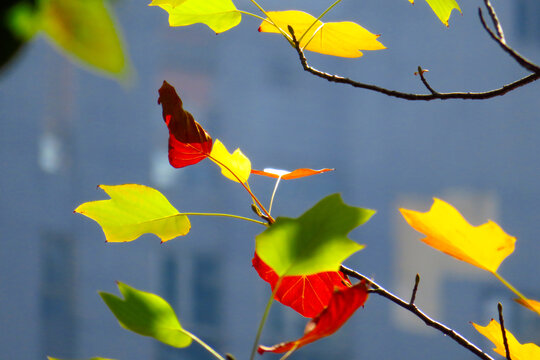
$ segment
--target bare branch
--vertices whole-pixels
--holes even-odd
[[[353,278],[366,281],[372,288],[370,292],[375,293],[391,301],[401,307],[409,311],[415,315],[420,319],[428,326],[432,327],[451,338],[463,347],[467,349],[476,355],[481,359],[486,360],[495,360],[479,348],[461,335],[443,324],[432,319],[419,309],[413,303],[408,303],[385,289],[374,281],[359,273],[342,265],[340,269],[343,273]]]
[[[503,313],[503,308],[501,303],[499,302],[497,307],[498,307],[499,318],[503,341],[505,349],[506,359],[508,360],[512,360],[510,355],[510,351],[506,334],[504,322]]]
[[[298,54],[301,65],[305,71],[331,82],[346,84],[355,87],[381,93],[388,96],[409,100],[421,100],[425,101],[454,99],[475,100],[482,100],[504,95],[509,92],[533,82],[540,78],[540,67],[527,59],[506,44],[504,33],[494,9],[489,0],[483,0],[496,30],[496,33],[488,27],[484,19],[481,9],[479,9],[479,15],[482,25],[491,37],[507,53],[521,66],[531,72],[531,74],[513,82],[506,84],[499,88],[482,92],[457,92],[443,93],[435,91],[427,81],[424,75],[425,70],[418,66],[418,73],[423,84],[429,90],[430,94],[419,94],[403,92],[389,89],[375,85],[360,82],[341,76],[327,73],[316,69],[308,64],[305,54],[298,41],[291,26],[287,26],[292,36],[292,44]]]
[[[416,298],[416,295],[417,293],[420,280],[420,275],[418,274],[416,274],[415,281],[409,305],[414,305],[414,302]]]

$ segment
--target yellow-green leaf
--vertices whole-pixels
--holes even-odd
[[[187,235],[191,226],[187,216],[179,213],[159,191],[143,185],[133,184],[112,186],[104,185],[99,185],[112,199],[95,201],[84,203],[75,209],[75,211],[96,221],[102,227],[107,242],[125,242],[134,240],[146,233],[154,233],[164,242],[179,236]]]
[[[508,343],[509,350],[512,360],[527,360],[540,359],[540,347],[533,343],[529,343],[523,344],[519,343],[512,333],[505,329],[506,336]],[[506,357],[506,352],[503,340],[501,327],[499,323],[492,319],[488,325],[484,327],[474,323],[473,324],[476,330],[491,341],[496,346],[493,350],[501,356]]]
[[[426,1],[432,9],[443,24],[448,27],[449,26],[448,21],[452,11],[455,9],[461,12],[461,10],[458,4],[455,0],[426,0]],[[408,1],[414,4],[414,0],[410,0]]]
[[[103,0],[87,0],[83,1],[63,0],[43,0],[41,11],[41,28],[52,42],[82,63],[115,76],[121,76],[126,74],[128,61],[124,53],[120,37],[111,13],[105,4]]]
[[[439,199],[435,198],[431,209],[425,213],[400,208],[402,214],[411,227],[427,236],[421,241],[447,254],[485,270],[494,274],[504,259],[513,252],[516,238],[505,233],[499,225],[491,221],[476,227],[469,224],[453,206]]]
[[[197,23],[204,23],[217,33],[224,32],[239,24],[241,20],[241,14],[237,9],[231,0],[154,0],[148,6],[158,6],[169,13],[169,22],[170,26],[185,26]]]
[[[240,149],[236,149],[231,155],[226,148],[219,140],[215,140],[209,158],[217,164],[221,169],[223,175],[229,179],[237,182],[246,183],[251,172],[251,161],[242,153]]]
[[[351,22],[332,22],[324,23],[307,13],[300,11],[291,10],[287,11],[267,12],[269,18],[262,22],[259,28],[259,32],[280,33],[278,27],[290,35],[288,28],[289,24],[293,29],[296,37],[300,42],[300,46],[306,50],[329,55],[351,58],[361,57],[363,54],[359,50],[380,50],[386,47],[377,40],[380,35],[373,34],[358,24]],[[273,21],[276,26],[271,23]]]

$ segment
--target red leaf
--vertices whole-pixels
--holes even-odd
[[[271,347],[259,346],[258,351],[260,355],[266,352],[282,353],[297,349],[307,344],[314,342],[323,337],[331,335],[341,327],[359,307],[364,305],[368,297],[367,286],[363,281],[353,286],[342,290],[338,290],[334,292],[329,304],[318,316],[308,322],[303,338],[294,341],[278,344]]]
[[[195,164],[203,160],[210,154],[212,147],[212,139],[208,133],[196,122],[191,114],[183,109],[182,103],[173,86],[164,81],[162,86],[159,90],[158,104],[162,104],[163,118],[169,129],[169,162],[174,168],[179,168]]]
[[[290,307],[305,317],[312,318],[319,314],[329,303],[333,293],[337,289],[342,290],[350,287],[350,282],[346,276],[340,272],[323,272],[305,276],[286,276],[282,279],[279,287],[275,295],[275,299],[285,305]],[[279,277],[275,271],[271,268],[255,253],[252,263],[261,278],[270,284],[273,292]]]
[[[279,170],[280,174],[282,172],[285,174],[281,176],[281,179],[286,180],[295,179],[305,177],[322,173],[335,170],[334,169],[324,168],[325,169],[316,170],[305,168],[300,168],[290,172]],[[275,178],[279,178],[279,174],[273,172],[269,172],[268,169],[264,169],[267,171],[253,170],[250,172],[253,174]]]

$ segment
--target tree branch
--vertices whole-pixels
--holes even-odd
[[[454,340],[460,345],[476,355],[481,359],[486,360],[495,360],[479,348],[461,335],[443,324],[432,319],[419,309],[413,302],[414,298],[411,299],[411,302],[407,302],[398,297],[367,277],[357,272],[342,265],[340,269],[343,273],[351,277],[359,280],[363,280],[370,284],[371,288],[370,292],[375,293],[387,299],[412,313],[424,322],[427,326],[432,327]]]
[[[298,54],[301,65],[305,71],[331,82],[346,84],[356,88],[360,88],[384,94],[388,96],[409,100],[421,100],[425,101],[454,99],[475,100],[482,100],[504,95],[509,92],[533,82],[540,78],[540,67],[530,61],[506,44],[504,33],[494,9],[489,0],[483,0],[495,28],[495,32],[488,27],[484,19],[481,9],[479,7],[479,16],[483,27],[493,40],[521,66],[533,73],[513,82],[506,84],[499,88],[482,92],[459,92],[441,93],[434,90],[427,81],[424,75],[425,70],[418,66],[418,73],[423,84],[429,90],[430,94],[420,94],[408,93],[389,89],[375,85],[360,82],[344,77],[327,73],[319,70],[309,65],[302,49],[294,33],[293,29],[289,24],[288,29],[292,36],[292,43]]]
[[[508,341],[506,334],[504,322],[503,313],[503,308],[501,303],[499,302],[497,307],[498,307],[499,320],[502,334],[506,357],[507,360],[512,360],[511,358],[509,346]]]

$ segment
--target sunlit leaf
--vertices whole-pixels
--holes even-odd
[[[400,209],[402,214],[411,227],[427,236],[422,241],[440,251],[485,270],[495,273],[504,259],[513,252],[516,238],[508,235],[495,222],[489,221],[482,225],[475,227],[469,224],[453,206],[439,199],[435,198],[431,209],[425,213],[404,209]]]
[[[192,341],[191,334],[185,331],[182,327],[172,307],[162,298],[154,294],[141,291],[120,282],[117,282],[118,287],[124,299],[109,293],[104,292],[100,292],[100,296],[120,323],[121,326],[140,335],[152,337],[166,344],[174,347],[181,348],[189,346]]]
[[[513,335],[506,328],[505,330],[506,336],[508,343],[509,350],[512,360],[527,360],[540,359],[540,347],[533,343],[520,344]],[[473,325],[477,331],[490,340],[495,346],[493,350],[501,356],[506,357],[506,353],[500,324],[496,321],[492,319],[488,325],[484,327],[473,323]]]
[[[368,221],[375,212],[372,210],[359,208],[345,205],[339,194],[333,194],[323,199],[312,208],[298,218],[290,218],[280,217],[266,230],[256,237],[256,252],[260,258],[280,276],[306,275],[330,271],[338,271],[341,263],[352,254],[364,247],[346,237],[350,231]]]
[[[162,110],[163,118],[169,130],[169,134],[168,155],[170,164],[175,168],[179,168],[195,164],[203,160],[210,154],[212,147],[212,139],[208,133],[204,130],[200,124],[196,122],[191,114],[183,109],[183,104],[174,87],[164,81],[159,91],[158,104],[162,104]]]
[[[520,298],[514,300],[516,301],[516,302],[534,312],[540,315],[540,302],[535,300],[529,299],[526,301]]]
[[[284,11],[268,12],[269,18],[262,22],[259,28],[259,32],[280,33],[276,25],[285,32],[290,34],[288,28],[289,24],[294,30],[295,35],[298,40],[303,37],[299,45],[307,50],[324,54],[350,58],[360,57],[364,54],[359,50],[380,50],[386,47],[376,40],[380,35],[373,34],[356,23],[350,22],[334,22],[324,23],[319,20],[310,28],[310,27],[317,19],[310,14],[300,11],[290,10]],[[276,26],[271,23],[270,18]]]
[[[127,59],[124,53],[121,40],[112,15],[104,0],[81,1],[65,0],[42,0],[41,5],[41,28],[56,45],[85,64],[104,71],[113,75],[124,75],[127,70]]]
[[[426,1],[435,13],[442,23],[446,26],[449,26],[448,21],[450,17],[452,10],[457,9],[460,13],[461,10],[458,4],[455,0],[426,0]],[[414,0],[410,0],[408,1],[414,4]]]
[[[303,337],[295,341],[277,344],[271,347],[259,346],[258,351],[261,354],[267,352],[282,353],[297,349],[308,344],[335,333],[354,313],[359,307],[364,305],[368,297],[367,287],[363,281],[351,287],[334,292],[328,306],[316,317],[308,322]]]
[[[159,191],[143,185],[133,184],[127,184],[113,186],[99,185],[112,199],[88,202],[84,203],[75,209],[75,211],[96,221],[102,227],[107,242],[125,242],[134,240],[146,233],[154,233],[164,242],[179,236],[186,235],[190,229],[190,222],[187,216],[179,213]]]
[[[184,1],[174,0],[153,0],[150,6],[158,6],[169,13],[169,22],[170,26],[185,26],[197,23],[203,23],[210,27],[214,32],[219,33],[224,32],[239,24],[241,20],[241,14],[236,8],[231,0],[188,0]]]
[[[340,272],[337,271],[333,272],[325,272],[309,275],[287,276],[283,277],[279,283],[279,287],[276,292],[274,298],[283,304],[290,307],[305,317],[312,318],[319,314],[328,305],[333,293],[337,289],[342,290],[351,286],[350,282],[346,276]],[[279,280],[277,273],[262,261],[259,256],[255,253],[252,263],[261,278],[270,284],[273,292]]]
[[[256,170],[251,170],[252,175],[253,174],[275,178],[280,178],[284,180],[288,180],[300,178],[318,174],[335,170],[333,169],[328,169],[328,168],[317,170],[310,169],[306,168],[302,168],[292,171],[281,170],[277,169],[265,168],[264,171]]]
[[[251,170],[251,161],[242,153],[240,149],[237,149],[231,154],[219,140],[216,140],[213,146],[210,156],[211,160],[215,162],[221,169],[223,175],[229,179],[237,182],[246,183],[249,177]]]

